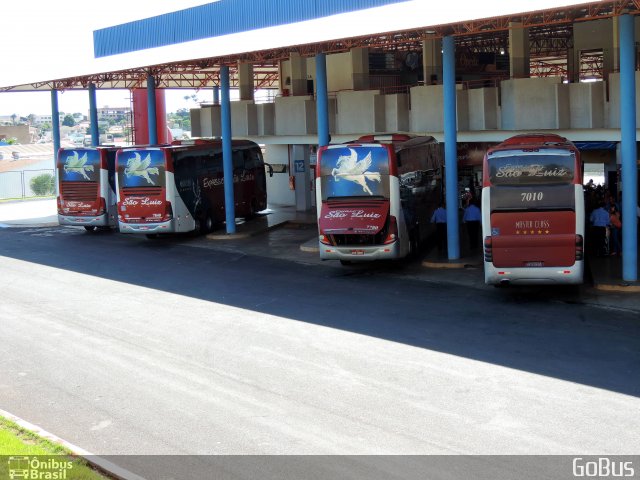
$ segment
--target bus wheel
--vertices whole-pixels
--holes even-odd
[[[213,218],[211,213],[207,213],[204,223],[204,233],[209,233],[213,231],[214,223]]]
[[[257,202],[255,198],[251,200],[250,205],[250,212],[249,217],[252,218],[256,217],[258,212]]]
[[[90,232],[94,231],[96,227],[94,226],[84,226],[84,229],[89,232]]]

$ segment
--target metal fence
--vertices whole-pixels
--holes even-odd
[[[7,199],[31,198],[41,196],[47,196],[43,189],[36,186],[36,191],[33,190],[33,179],[41,175],[48,175],[53,179],[55,179],[54,173],[54,169],[40,169],[36,170],[32,170],[12,171],[0,172],[0,200]],[[55,181],[52,181],[53,184],[55,193]],[[50,193],[52,196],[54,193]]]

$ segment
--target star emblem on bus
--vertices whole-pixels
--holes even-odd
[[[73,151],[73,154],[68,157],[65,163],[64,168],[65,173],[69,173],[69,172],[81,174],[86,180],[90,180],[90,178],[86,172],[93,172],[94,168],[93,165],[86,165],[87,161],[87,155],[86,151],[80,158],[77,151]]]

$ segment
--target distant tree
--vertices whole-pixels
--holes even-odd
[[[31,189],[35,195],[39,196],[43,196],[52,195],[55,193],[55,177],[50,174],[42,174],[34,177],[30,180],[30,185]]]
[[[34,124],[36,119],[36,115],[32,114],[29,114],[27,118],[29,124],[32,125]]]
[[[16,124],[16,120],[18,117],[18,115],[14,113],[10,116],[10,117],[12,121],[13,126],[14,125]]]
[[[62,124],[64,126],[72,127],[76,125],[76,123],[72,115],[68,114],[64,116],[64,118]]]

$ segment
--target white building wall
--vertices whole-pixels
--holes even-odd
[[[570,93],[568,84],[559,83],[555,85],[556,89],[555,91],[556,95],[555,103],[556,109],[556,115],[555,124],[553,128],[562,129],[570,128],[570,121],[571,117],[570,112]]]
[[[274,173],[273,177],[267,176],[267,196],[269,205],[276,205],[295,206],[295,191],[289,189],[289,177],[291,173],[288,170],[284,173]],[[289,149],[288,145],[270,145],[265,146],[264,159],[266,163],[275,164],[283,164],[288,165],[289,161],[288,153]]]
[[[411,100],[410,123],[411,132],[442,132],[444,129],[444,90],[442,85],[413,86],[410,90]],[[469,109],[468,94],[468,90],[462,90],[462,86],[458,85],[456,95],[456,112],[457,127],[458,131],[465,131],[469,129],[469,118],[468,113]]]
[[[385,105],[385,132],[404,132],[409,131],[409,110],[408,106],[409,98],[408,94],[391,94],[387,95],[384,95]]]
[[[561,82],[560,77],[550,77],[546,78],[531,78],[513,79],[502,81],[500,85],[501,91],[501,117],[503,130],[520,130],[557,128],[558,117],[556,84]]]
[[[605,128],[620,128],[620,73],[613,73],[609,75],[608,89],[609,95],[609,99],[607,111],[607,119]],[[640,71],[635,71],[636,93],[636,124],[640,126],[640,97],[639,93],[640,83]]]
[[[378,90],[364,90],[362,91],[348,91],[338,92],[337,97],[337,130],[339,134],[385,132],[385,100]]]
[[[498,89],[494,87],[490,88],[484,88],[468,90],[468,102],[469,130],[492,130],[498,128]]]
[[[240,100],[230,102],[231,110],[231,122],[232,136],[243,136],[258,135],[258,127],[257,110],[256,106],[252,100]]]
[[[604,82],[594,82],[592,83],[573,83],[568,85],[570,96],[570,128],[578,129],[591,128],[604,128]]]
[[[338,92],[342,90],[353,90],[353,70],[351,58],[351,52],[326,55],[327,73],[327,88],[329,92]]]
[[[313,134],[317,132],[317,124],[315,102],[311,96],[291,96],[289,97],[277,97],[275,100],[275,129],[276,135],[300,135]]]

